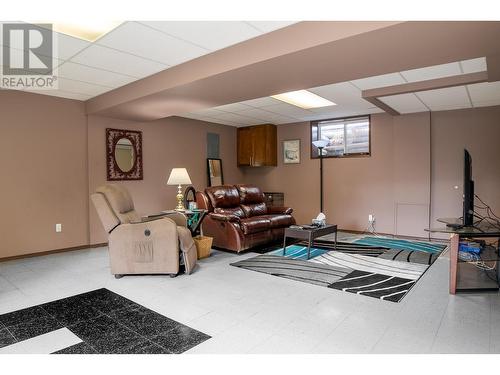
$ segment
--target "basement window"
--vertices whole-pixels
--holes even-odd
[[[323,149],[323,158],[336,157],[370,156],[370,115],[362,116],[331,119],[311,122],[311,154],[311,158],[319,158],[318,149],[312,143],[319,139],[329,142]]]

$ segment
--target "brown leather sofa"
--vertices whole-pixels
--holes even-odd
[[[228,185],[209,187],[203,192],[196,192],[196,199],[198,207],[210,211],[202,224],[203,234],[213,238],[213,246],[238,252],[257,246],[283,239],[284,229],[296,223],[291,213],[293,209],[285,207],[266,207],[264,193],[255,185]]]

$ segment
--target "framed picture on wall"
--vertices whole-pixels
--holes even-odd
[[[296,164],[300,163],[300,139],[295,139],[297,140],[287,140],[283,141],[283,163],[286,164]]]

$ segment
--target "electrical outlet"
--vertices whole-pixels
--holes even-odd
[[[62,224],[59,223],[55,225],[55,231],[58,233],[62,232]]]
[[[369,214],[368,217],[368,221],[369,223],[373,223],[375,220],[375,218],[373,214]]]

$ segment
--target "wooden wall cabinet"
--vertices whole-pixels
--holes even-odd
[[[237,157],[239,167],[246,166],[256,167],[265,166],[277,166],[277,126],[270,124],[265,124],[259,125],[238,128],[237,133]]]

